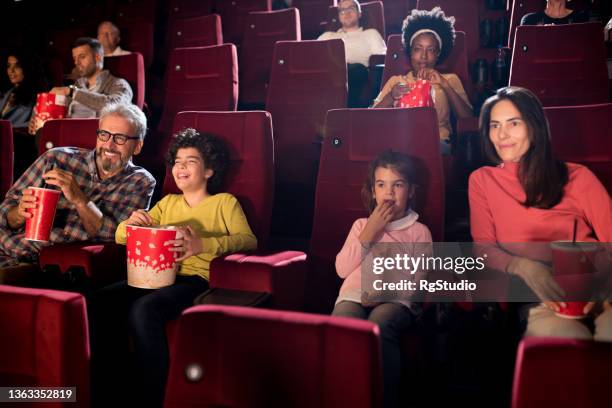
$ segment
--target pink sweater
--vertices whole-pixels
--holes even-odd
[[[343,247],[336,257],[336,269],[339,276],[344,279],[339,295],[336,303],[345,300],[361,303],[361,263],[364,257],[365,252],[359,240],[360,235],[367,223],[367,218],[360,218],[354,222]],[[387,224],[383,233],[377,242],[396,243],[423,242],[428,243],[432,242],[431,234],[428,228],[423,224],[417,222],[418,216],[416,212],[409,210],[406,216],[400,219]]]
[[[469,180],[469,196],[471,219],[471,234],[475,242],[523,243],[530,242],[548,242],[558,240],[572,240],[574,220],[577,220],[577,233],[576,240],[580,242],[612,242],[612,203],[606,189],[592,172],[584,166],[572,163],[567,163],[569,174],[562,201],[551,209],[526,208],[521,204],[525,199],[525,193],[518,179],[519,163],[504,163],[497,167],[483,167],[472,173]],[[504,271],[511,258],[510,254],[504,253],[499,256],[491,257],[488,262],[489,266]]]

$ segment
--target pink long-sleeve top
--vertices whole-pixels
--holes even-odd
[[[361,264],[367,252],[364,248],[359,240],[360,235],[367,223],[368,218],[360,218],[354,222],[343,247],[336,257],[336,270],[338,274],[344,281],[341,287],[336,303],[346,300],[361,303]],[[417,222],[418,216],[416,212],[409,210],[405,217],[387,224],[384,231],[380,236],[376,243],[410,243],[414,242],[427,243],[432,243],[432,238],[429,229],[423,224]]]
[[[469,195],[472,237],[475,242],[498,243],[503,247],[505,243],[549,242],[559,240],[572,240],[575,219],[577,223],[576,240],[580,242],[612,242],[612,203],[606,189],[592,172],[584,166],[568,162],[568,182],[565,187],[562,200],[551,209],[528,208],[522,205],[527,197],[518,177],[519,163],[505,162],[496,167],[482,167],[471,174],[469,181]],[[488,259],[488,266],[505,272],[512,257],[511,253],[501,251]],[[540,247],[530,246],[505,245],[509,248],[523,248],[528,254],[530,250],[538,251]]]

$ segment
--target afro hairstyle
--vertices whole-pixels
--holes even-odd
[[[410,41],[411,37],[418,31],[424,29],[429,29],[435,31],[440,37],[442,41],[442,46],[436,63],[440,64],[451,54],[455,40],[455,27],[454,29],[455,19],[453,16],[446,16],[443,10],[439,7],[434,7],[431,11],[423,10],[413,9],[410,15],[407,16],[403,23],[402,32],[402,41],[405,48],[406,52],[409,57],[411,52]]]

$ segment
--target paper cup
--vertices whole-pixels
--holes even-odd
[[[37,95],[37,102],[35,108],[35,122],[36,130],[41,128],[48,119],[62,119],[66,117],[67,109],[66,97],[62,95],[58,95],[49,93],[41,93]]]
[[[551,242],[553,265],[553,275],[555,280],[564,291],[566,293],[565,302],[567,306],[555,314],[561,317],[574,319],[578,319],[586,317],[583,311],[591,296],[592,292],[592,286],[595,270],[594,261],[595,255],[598,250],[598,246],[592,243],[588,243],[564,241]]]
[[[43,188],[31,187],[28,188],[37,199],[36,203],[37,207],[33,209],[26,210],[34,216],[26,219],[25,232],[25,239],[33,241],[48,242],[50,237],[50,233],[52,228],[58,201],[62,191]]]
[[[175,282],[177,267],[176,259],[179,253],[170,251],[171,246],[164,245],[168,241],[177,239],[180,235],[175,227],[145,227],[128,225],[126,230],[127,238],[127,255],[128,285],[139,288],[154,289],[171,285]]]

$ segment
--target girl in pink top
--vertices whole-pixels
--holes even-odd
[[[528,311],[526,335],[582,338],[612,341],[612,309],[608,300],[597,306],[593,301],[585,306],[585,313],[604,310],[595,320],[595,332],[593,336],[584,321],[567,319],[556,315],[563,303],[558,301],[563,292],[552,277],[550,265],[550,253],[544,254],[533,245],[515,245],[521,243],[572,240],[576,225],[576,242],[612,242],[612,209],[610,197],[604,187],[588,168],[577,164],[559,162],[553,158],[548,125],[543,109],[536,96],[526,89],[508,86],[499,90],[483,104],[480,120],[480,131],[485,154],[497,167],[483,167],[471,174],[469,182],[469,193],[472,238],[475,242],[495,243],[495,256],[488,257],[488,266],[520,277],[543,302]],[[609,251],[600,253],[599,259],[609,271],[612,257]]]
[[[376,243],[412,243],[419,242],[428,247],[432,240],[430,230],[424,225],[417,222],[418,216],[409,206],[415,187],[412,163],[408,157],[398,152],[386,151],[372,161],[362,191],[363,202],[370,213],[369,218],[362,218],[355,221],[341,250],[336,259],[337,274],[344,280],[332,315],[366,319],[379,325],[382,343],[382,351],[385,407],[396,406],[399,380],[401,371],[400,338],[402,331],[409,327],[414,320],[418,308],[406,299],[391,303],[371,303],[366,300],[362,302],[361,271],[362,261]]]

